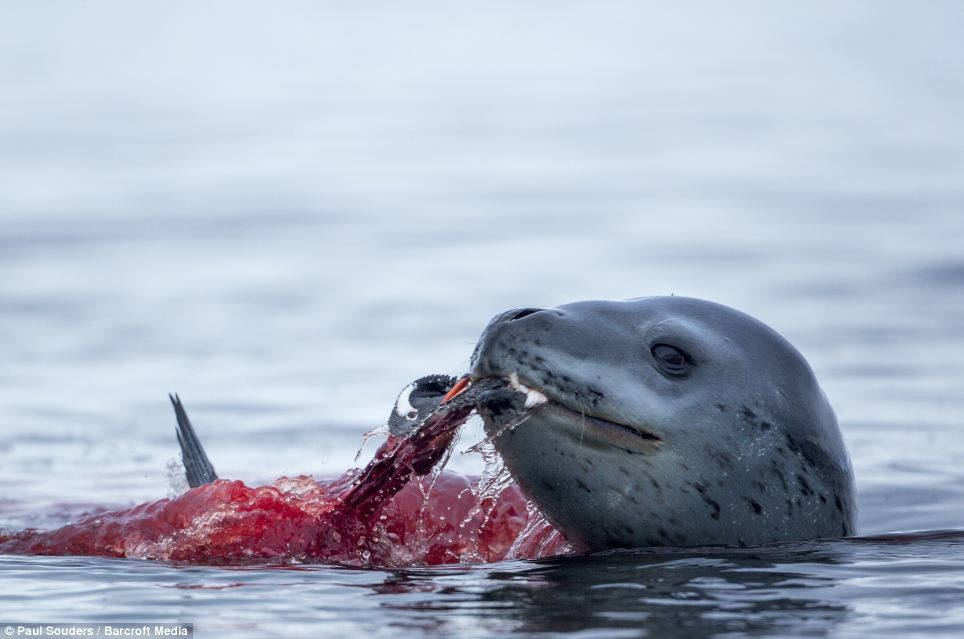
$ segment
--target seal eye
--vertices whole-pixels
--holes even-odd
[[[661,370],[668,374],[675,376],[683,376],[688,372],[691,365],[691,359],[685,352],[671,345],[660,343],[653,346],[651,350],[652,354]]]

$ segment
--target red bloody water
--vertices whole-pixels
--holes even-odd
[[[272,485],[252,488],[239,481],[220,480],[193,489],[173,500],[165,499],[127,509],[89,516],[55,530],[28,530],[0,535],[0,553],[20,554],[116,556],[210,563],[257,561],[302,561],[390,567],[467,562],[489,562],[512,558],[534,558],[564,553],[570,549],[564,538],[533,509],[516,486],[510,486],[493,496],[486,496],[474,480],[451,473],[430,474],[449,448],[456,429],[465,421],[472,408],[462,405],[432,416],[418,433],[407,439],[388,439],[365,470],[350,472],[333,481],[319,482],[307,476],[280,479]]]
[[[390,567],[465,562],[488,562],[511,558],[531,558],[559,554],[569,549],[562,537],[536,513],[530,516],[524,496],[513,485],[494,498],[479,498],[474,480],[445,471],[437,479],[423,478],[411,482],[386,503],[374,520],[365,522],[338,508],[338,498],[352,481],[352,473],[332,482],[317,482],[309,477],[283,478],[268,486],[251,488],[238,481],[221,480],[193,489],[174,500],[165,499],[128,509],[90,516],[53,531],[29,530],[0,537],[0,552],[13,554],[90,555],[159,559],[209,563],[230,563],[254,560],[290,560]]]

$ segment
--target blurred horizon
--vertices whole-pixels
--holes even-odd
[[[7,90],[0,104],[0,319],[7,337],[0,345],[0,442],[17,459],[4,487],[38,475],[36,495],[59,500],[63,474],[78,475],[77,494],[114,482],[111,498],[134,501],[156,494],[174,443],[166,392],[180,392],[221,468],[254,481],[285,473],[336,474],[350,464],[363,432],[381,423],[401,386],[427,372],[464,372],[475,341],[490,316],[510,307],[554,305],[580,299],[675,294],[709,298],[756,315],[789,338],[808,358],[836,408],[855,459],[869,530],[881,530],[890,517],[873,506],[895,498],[891,488],[956,493],[964,445],[954,431],[964,415],[963,257],[964,151],[964,59],[957,31],[964,8],[956,3],[822,3],[803,5],[687,3],[670,8],[622,1],[585,8],[575,3],[355,5],[284,3],[269,11],[254,3],[22,4],[0,25],[0,78]],[[923,505],[904,525],[933,525],[940,516]],[[926,435],[910,447],[899,436],[909,427]],[[119,464],[109,482],[96,466],[107,459]]]

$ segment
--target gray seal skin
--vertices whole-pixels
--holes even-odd
[[[777,332],[748,315],[716,303],[685,297],[651,297],[622,301],[584,301],[547,309],[516,309],[497,316],[488,324],[472,356],[471,378],[508,377],[517,390],[529,393],[528,410],[520,424],[521,399],[479,407],[487,432],[519,485],[571,542],[589,550],[653,546],[752,545],[855,534],[856,510],[852,467],[833,411],[803,356]]]

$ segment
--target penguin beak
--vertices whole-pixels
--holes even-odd
[[[463,375],[443,397],[440,402],[440,404],[444,404],[467,390],[470,384],[469,375]]]

